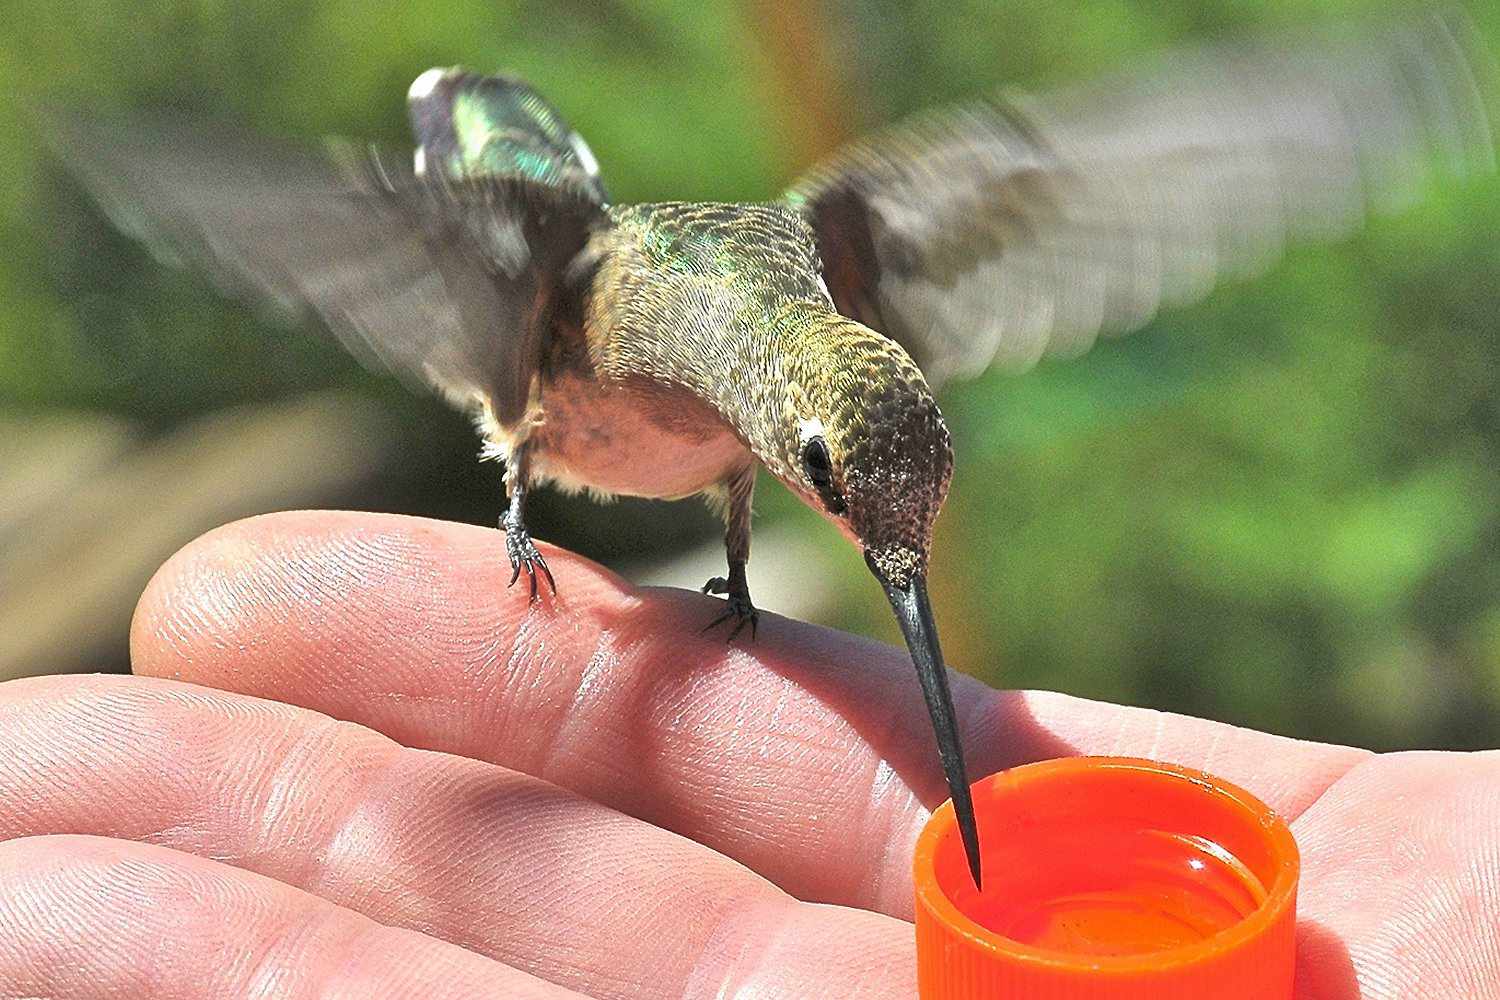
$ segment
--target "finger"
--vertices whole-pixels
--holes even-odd
[[[160,570],[138,608],[132,642],[135,670],[299,703],[382,731],[403,743],[475,757],[534,774],[703,842],[743,862],[799,897],[869,907],[902,916],[910,914],[909,850],[928,810],[946,795],[914,672],[904,654],[875,643],[767,615],[754,645],[728,647],[717,637],[697,634],[718,605],[685,592],[638,590],[565,551],[549,555],[563,591],[556,602],[535,606],[506,590],[502,534],[469,526],[383,515],[309,512],[268,516],[231,525],[191,544]],[[957,675],[954,686],[974,775],[1030,760],[1079,753],[1143,754],[1206,768],[1248,787],[1291,816],[1358,759],[1359,751],[1306,744],[1182,717],[1084,702],[1058,695],[997,692]]]
[[[0,996],[92,1000],[114,997],[150,997],[154,1000],[215,1000],[222,997],[333,998],[524,998],[528,1000],[565,1000],[578,995],[447,943],[407,930],[393,929],[268,878],[164,848],[101,838],[60,836],[0,842]]]
[[[1496,935],[1496,918],[1500,911],[1500,754],[1417,753],[1381,756],[1358,766],[1335,785],[1293,826],[1305,859],[1299,906],[1300,924],[1298,998],[1302,1000],[1486,1000],[1500,996],[1500,939]]]
[[[291,706],[150,678],[91,677],[37,679],[0,688],[0,838],[69,831],[144,840],[241,866],[309,891],[380,922],[423,931],[590,996],[673,997],[712,994],[729,983],[765,996],[840,995],[853,984],[875,996],[910,994],[912,927],[874,913],[803,905],[710,849],[522,774],[471,759],[401,747],[377,733]],[[782,979],[803,984],[800,991],[775,988]],[[821,982],[830,989],[807,992],[808,984]]]

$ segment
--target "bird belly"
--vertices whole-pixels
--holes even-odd
[[[686,389],[652,383],[597,379],[570,375],[547,382],[539,397],[539,416],[531,422],[528,435],[533,475],[572,490],[671,499],[687,496],[715,487],[752,460],[748,449],[718,413]]]

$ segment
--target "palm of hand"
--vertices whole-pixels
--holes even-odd
[[[695,632],[706,606],[685,593],[636,591],[591,565],[559,553],[552,564],[567,585],[553,609],[528,610],[524,594],[506,591],[499,535],[481,529],[374,515],[295,514],[239,523],[189,547],[158,575],[137,613],[132,646],[138,677],[43,678],[0,687],[0,996],[290,997],[908,997],[914,994],[908,858],[915,833],[943,792],[914,678],[899,652],[812,626],[776,621],[748,651]],[[1500,755],[1371,754],[1048,694],[997,693],[958,679],[974,773],[1068,752],[1154,756],[1202,767],[1247,787],[1292,818],[1304,855],[1298,994],[1302,1000],[1472,1000],[1500,995]]]

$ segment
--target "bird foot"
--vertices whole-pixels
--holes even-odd
[[[759,613],[752,603],[748,589],[742,581],[734,582],[723,577],[716,577],[709,580],[702,588],[704,594],[726,595],[725,610],[700,631],[706,632],[732,619],[734,623],[725,641],[733,642],[748,623],[750,628],[752,642],[755,637],[758,625]]]
[[[509,586],[514,586],[524,568],[529,580],[530,601],[535,602],[539,597],[538,570],[545,578],[553,595],[557,592],[555,580],[545,560],[526,529],[518,524],[502,522],[501,527],[505,531],[507,552],[513,571]]]

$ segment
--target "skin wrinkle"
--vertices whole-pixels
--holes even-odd
[[[287,912],[272,932],[265,935],[263,943],[256,950],[247,942],[245,946],[253,949],[243,961],[244,969],[239,978],[239,988],[230,994],[252,1000],[285,996],[293,978],[294,964],[286,960],[297,951],[287,945],[312,931],[312,923],[327,914]]]
[[[1491,915],[1500,907],[1500,886],[1494,883],[1500,863],[1500,798],[1495,794],[1492,776],[1500,754],[1444,755],[1419,752],[1374,756],[1347,773],[1293,827],[1304,848],[1304,881],[1319,886],[1316,895],[1305,892],[1300,908],[1303,921],[1341,929],[1367,1000],[1449,1000],[1453,996],[1491,997],[1500,989],[1500,944],[1494,940]],[[1383,788],[1397,791],[1383,796],[1387,807],[1371,819],[1362,802]],[[1298,976],[1319,983],[1316,969],[1302,969]],[[1462,889],[1471,886],[1481,890],[1476,898],[1466,898]],[[1461,942],[1468,942],[1461,962],[1453,952]],[[1477,955],[1471,942],[1487,945]],[[1478,914],[1477,919],[1464,920],[1466,911]]]
[[[816,769],[835,774],[846,774],[849,765],[862,766],[863,761],[843,759],[824,763],[827,752],[849,756],[858,754],[842,727],[836,732],[817,731],[809,732],[806,724],[799,724],[789,715],[784,723],[769,718],[755,710],[747,691],[746,696],[724,706],[720,717],[710,716],[699,723],[703,744],[723,747],[725,758],[740,759],[748,757],[771,769],[810,772]],[[785,699],[786,684],[781,684],[779,698]],[[777,738],[773,741],[764,738],[766,733],[775,733]],[[692,703],[699,704],[713,699],[694,698]]]
[[[786,897],[775,899],[765,898],[742,901],[721,911],[711,931],[706,937],[681,991],[683,1000],[742,996],[744,986],[770,949],[772,940],[766,928],[780,926],[781,920],[762,918],[769,910],[784,915],[787,907],[800,905]]]
[[[798,902],[784,912],[784,919],[770,929],[766,944],[742,993],[757,997],[802,1000],[807,994],[806,985],[788,956],[795,955],[804,937],[815,932],[819,924],[836,925],[841,948],[826,950],[818,969],[826,981],[837,985],[838,995],[853,998],[864,996],[913,996],[915,992],[915,944],[910,925],[885,915],[833,905]]]
[[[289,632],[340,637],[336,619],[349,597],[379,590],[393,562],[410,561],[417,548],[414,539],[397,531],[355,531],[347,537],[347,545],[330,538],[309,539],[294,533],[276,538],[277,543],[261,553],[255,572],[242,574],[247,581],[275,581],[275,587],[262,604],[255,601],[255,592],[248,592],[250,611],[284,612],[274,617],[277,625]],[[430,608],[442,605],[436,576],[414,574],[403,581],[402,593],[415,620],[430,628]],[[406,628],[395,628],[382,618],[365,616],[364,623],[379,635],[388,635],[397,649],[412,636]],[[245,611],[227,613],[229,625],[245,617]],[[315,610],[312,614],[302,612],[302,602],[309,602]],[[279,568],[290,564],[296,569],[290,574],[281,573]],[[418,585],[425,581],[428,585],[426,595]]]
[[[770,789],[777,775],[815,776],[810,783],[819,789],[819,795],[802,799],[798,813],[814,832],[819,829],[822,811],[839,816],[853,786],[864,787],[852,775],[849,765],[863,770],[859,740],[849,739],[846,726],[826,727],[808,724],[810,720],[788,718],[779,725],[767,722],[766,715],[753,707],[764,696],[759,686],[725,678],[735,697],[732,701],[711,696],[721,683],[715,677],[693,674],[683,679],[685,686],[678,703],[684,708],[673,720],[673,729],[690,735],[695,755],[701,754],[709,782],[718,771],[732,769],[749,776],[751,782]],[[783,677],[768,677],[758,670],[752,675],[755,681],[768,681],[778,697],[785,698],[793,682]],[[711,809],[720,790],[710,784],[692,788],[690,796]],[[723,669],[737,673],[751,661],[723,663]],[[730,811],[725,820],[731,822],[736,803],[732,798],[725,801]],[[840,851],[846,844],[829,844],[830,851]],[[826,774],[827,781],[815,780]]]
[[[529,776],[424,751],[410,762],[426,773],[438,769],[426,798],[442,803],[441,810],[413,810],[400,801],[401,787],[394,787],[379,799],[385,825],[403,833],[386,852],[391,858],[385,878],[407,912],[414,910],[433,932],[448,937],[461,910],[478,902],[481,907],[517,897],[516,876],[523,871],[532,882],[533,899],[520,901],[487,919],[482,932],[463,931],[455,942],[482,952],[510,956],[511,941],[525,926],[538,933],[545,920],[529,921],[530,911],[546,914],[570,902],[568,879],[575,870],[550,845],[551,840],[591,840],[586,831],[598,828],[601,841],[613,832],[589,803]],[[495,846],[516,843],[488,865],[475,862],[493,855]],[[593,857],[587,853],[570,864],[583,868]],[[423,857],[444,858],[440,864],[422,864]],[[444,823],[463,831],[458,837],[445,831]]]
[[[44,808],[44,797],[41,791],[37,790],[28,795],[17,795],[15,789],[22,787],[26,772],[20,758],[0,753],[0,786],[8,791],[0,800],[0,837],[12,827],[25,829]],[[43,750],[32,767],[41,772],[62,770],[59,766],[67,760],[54,740],[24,714],[17,720],[15,711],[6,711],[4,703],[0,701],[0,721],[15,739],[21,739]],[[55,779],[51,786],[63,793],[73,791],[74,783],[69,779]],[[26,690],[29,679],[10,682],[11,691]]]
[[[618,751],[634,744],[640,735],[629,728],[630,716],[625,713],[609,711],[611,695],[624,689],[633,705],[638,699],[636,692],[649,680],[628,667],[635,646],[626,634],[600,623],[592,641],[592,649],[577,674],[567,709],[557,726],[544,777],[588,795],[594,795],[612,786],[618,787],[620,778],[628,778],[630,770],[640,767],[633,753]],[[596,737],[603,731],[610,735],[603,752],[585,753],[574,747],[581,732]],[[571,780],[557,764],[564,759],[580,762],[579,775]],[[578,710],[597,703],[601,711],[586,714]],[[612,683],[605,683],[606,676],[612,676]]]
[[[480,886],[478,870],[440,871],[422,858],[481,857],[488,842],[505,842],[506,826],[495,826],[502,821],[513,827],[512,814],[534,799],[537,825],[543,828],[554,822],[547,814],[557,807],[556,795],[545,795],[535,782],[512,772],[468,766],[462,760],[426,751],[409,751],[401,755],[399,765],[384,769],[330,843],[329,854],[360,860],[343,867],[328,866],[328,893],[344,904],[383,915],[400,916],[403,923],[443,937],[453,936],[452,921],[446,918],[454,905],[449,899]],[[405,801],[415,772],[421,776],[424,802],[441,803],[440,809],[415,809]],[[503,804],[505,808],[469,809],[465,806],[481,791],[487,803]],[[461,838],[443,833],[441,822],[452,823],[465,833]],[[474,942],[466,939],[455,942],[473,947]],[[371,859],[385,859],[373,868]]]
[[[1322,800],[1327,793],[1338,784],[1357,767],[1380,756],[1372,752],[1356,749],[1357,758],[1345,762],[1328,765],[1333,772],[1320,785],[1313,788],[1306,802],[1290,809],[1283,808],[1279,811],[1288,822],[1294,822]]]
[[[1194,746],[1182,727],[1198,727],[1213,733],[1215,756],[1219,754],[1224,739],[1232,737],[1266,745],[1264,753],[1257,747],[1246,747],[1245,757],[1252,758],[1271,755],[1280,745],[1318,753],[1317,767],[1304,767],[1298,771],[1298,789],[1288,789],[1261,781],[1236,780],[1272,804],[1289,821],[1301,816],[1335,784],[1355,767],[1377,756],[1368,750],[1279,737],[1230,725],[1147,709],[1106,706],[1056,692],[1031,690],[1012,693],[1024,699],[1037,721],[1046,727],[1048,718],[1067,715],[1096,714],[1107,711],[1116,716],[1110,727],[1113,735],[1108,748],[1085,748],[1071,751],[1111,755],[1134,752],[1129,750],[1132,728],[1146,718],[1166,717],[1179,727],[1178,741],[1185,746]],[[1177,753],[1173,758],[1179,763],[1198,766],[1235,781],[1236,776],[1208,766],[1210,761],[1198,761]],[[989,691],[988,697],[997,703],[1007,697],[1007,691]]]
[[[33,981],[52,1000],[90,1000],[104,996],[182,1000],[227,996],[255,996],[250,987],[279,981],[280,992],[257,994],[292,1000],[362,1000],[374,996],[396,1000],[476,1000],[498,996],[527,1000],[567,1000],[577,995],[448,944],[375,922],[268,878],[159,847],[85,836],[47,836],[0,843],[0,884],[9,889],[17,876],[41,887],[37,910],[42,922],[0,941],[0,995],[11,996],[17,961],[28,956],[41,972]],[[44,928],[61,913],[80,922],[71,935],[47,935]],[[4,925],[21,892],[0,891],[0,927]],[[280,962],[281,974],[263,972]],[[39,884],[37,872],[53,872]],[[147,959],[162,956],[153,967]]]
[[[885,816],[873,841],[881,846],[879,862],[873,869],[868,893],[877,911],[901,915],[909,908],[910,885],[904,882],[894,885],[890,876],[905,866],[908,844],[912,843],[930,815],[885,759],[880,758],[870,786],[870,812],[877,817]],[[878,804],[893,797],[901,797],[903,803],[882,810]]]
[[[455,612],[455,616],[497,653],[503,645],[507,650],[506,657],[488,656],[477,662],[465,656],[460,660],[481,694],[476,700],[482,724],[476,726],[476,736],[483,732],[501,733],[527,727],[516,726],[512,720],[528,718],[528,713],[519,708],[513,695],[517,679],[532,673],[536,682],[529,686],[551,698],[550,687],[573,669],[567,659],[557,662],[551,654],[551,638],[559,629],[576,633],[579,628],[558,598],[552,608],[527,609],[518,624],[511,625],[495,613],[507,609],[508,592],[476,619]],[[506,748],[476,742],[471,752],[484,759],[505,758]],[[544,723],[530,728],[554,734],[548,741],[561,737],[557,730],[568,721],[565,713],[553,724]],[[550,747],[538,748],[530,764],[541,769],[554,754]],[[574,684],[572,697],[576,701],[578,685]]]
[[[618,769],[631,766],[624,756],[591,756],[574,753],[573,743],[579,721],[593,717],[577,714],[577,708],[589,702],[589,697],[601,686],[596,683],[602,671],[622,664],[612,648],[612,633],[601,629],[594,638],[594,647],[580,668],[570,674],[577,677],[560,718],[549,728],[550,736],[533,774],[548,781],[556,781],[558,759],[584,760],[583,770],[594,776],[594,784],[602,784],[608,774],[619,776]],[[573,783],[573,788],[587,796],[589,788],[582,783]],[[525,656],[525,643],[516,642],[516,657]]]
[[[871,759],[859,753],[857,741],[850,741],[845,753],[847,759],[838,770],[846,774],[862,774],[868,776],[850,786],[844,801],[860,803],[854,809],[838,808],[831,810],[831,814],[852,813],[852,827],[843,848],[835,846],[828,854],[830,869],[846,874],[845,881],[854,884],[870,881],[858,877],[859,872],[868,871],[867,856],[872,855],[883,860],[890,859],[889,842],[878,832],[891,830],[893,817],[871,811],[872,790],[884,758],[878,755]]]
[[[232,621],[238,607],[234,574],[191,573],[199,579],[200,587],[191,594],[191,599],[172,603],[173,614],[155,616],[153,634],[185,663],[194,662],[189,650],[194,643],[206,637],[211,640],[232,633],[222,626]],[[201,537],[214,540],[214,546],[188,547],[173,555],[153,576],[147,587],[148,591],[160,581],[194,568],[208,555],[229,556],[225,549],[238,549],[240,558],[251,565],[261,554],[260,548],[233,532],[220,528]],[[141,623],[142,605],[138,604],[132,620],[132,645]],[[228,648],[221,643],[216,648]]]
[[[78,920],[83,915],[60,908],[50,915],[32,893],[11,891],[0,901],[0,985],[12,990],[40,991],[46,987],[35,970],[37,966],[45,964],[46,954],[54,946],[54,936],[50,936],[37,951],[43,951],[42,955],[27,955],[23,945],[26,927],[46,927],[49,919]],[[15,867],[4,844],[0,842],[0,886],[10,883],[10,869]]]
[[[301,799],[321,802],[321,836],[310,830],[300,831],[319,847],[305,852],[305,871],[299,873],[281,872],[278,877],[288,879],[318,895],[328,895],[324,890],[339,884],[340,863],[354,856],[351,851],[337,849],[346,842],[345,835],[350,826],[359,820],[371,790],[378,787],[381,777],[395,768],[405,750],[394,742],[367,738],[368,731],[348,723],[331,723],[324,730],[342,735],[357,734],[366,746],[361,748],[363,761],[359,767],[360,779],[358,784],[346,780],[332,784],[342,792],[342,796],[319,790],[322,786],[312,779],[317,775],[306,772],[296,776],[298,784],[305,785],[298,796],[288,789],[286,798],[289,803]],[[266,838],[266,845],[273,845],[278,841],[270,835],[275,823],[262,814],[255,825]],[[375,757],[373,763],[368,759],[373,750]],[[340,747],[342,753],[349,754],[348,748]],[[337,808],[330,808],[330,803],[337,803]]]
[[[359,972],[360,963],[378,950],[390,929],[373,921],[340,934],[334,943],[317,938],[317,950],[320,958],[336,957],[337,961],[330,964],[316,977],[308,980],[303,984],[303,991],[307,997],[337,997],[343,995],[360,996],[350,989],[365,977]],[[333,922],[330,913],[325,912],[314,917],[313,921],[324,924]],[[310,938],[318,929],[310,920],[308,929]]]
[[[210,940],[203,943],[205,953],[223,956],[211,975],[219,993],[236,996],[242,991],[238,987],[251,969],[268,959],[280,932],[294,916],[283,908],[262,906],[245,881],[235,878],[232,869],[203,866],[182,868],[175,873],[144,858],[127,856],[117,864],[127,873],[108,879],[108,884],[129,887],[138,884],[143,888],[132,901],[135,906],[148,912],[158,907],[163,911],[180,910],[255,914],[258,929],[274,932],[249,936],[240,934],[234,926],[222,920],[207,923],[203,932]],[[170,933],[152,935],[158,960],[156,982],[165,983],[172,974],[180,945]],[[263,945],[254,943],[264,938]]]
[[[267,950],[264,963],[246,983],[246,992],[252,997],[265,997],[270,1000],[287,996],[334,997],[328,985],[350,968],[347,962],[309,976],[304,963],[297,963],[297,958],[315,954],[323,962],[342,951],[350,958],[350,943],[360,935],[360,928],[335,928],[340,911],[331,909],[324,912],[310,912],[293,918]],[[332,943],[325,939],[336,936]]]
[[[1148,758],[1154,758],[1161,746],[1166,729],[1167,718],[1165,714],[1158,712],[1155,716],[1152,736],[1145,751],[1141,756]]]
[[[213,789],[223,789],[237,806],[227,814],[254,820],[233,848],[216,852],[258,868],[278,844],[297,840],[313,831],[293,829],[276,836],[277,822],[289,822],[288,817],[275,815],[273,790],[278,783],[285,786],[280,796],[287,803],[313,801],[325,807],[318,815],[329,832],[324,841],[333,840],[346,814],[360,809],[359,791],[370,788],[379,772],[402,752],[395,743],[366,729],[308,713],[300,713],[313,721],[309,728],[296,732],[290,744],[277,746],[278,733],[265,733],[256,743],[255,771],[237,766],[233,772],[252,781],[243,794],[216,778]],[[240,697],[212,695],[182,697],[187,692],[164,685],[143,698],[142,692],[120,686],[104,691],[88,690],[67,700],[72,711],[55,713],[60,731],[85,733],[94,728],[87,720],[122,700],[138,707],[116,732],[133,730],[132,719],[151,719],[158,730],[170,730],[175,726],[161,709],[183,701],[211,711],[215,731],[238,747],[244,745],[237,732],[223,723],[251,714],[281,723],[288,710]],[[183,817],[177,822],[149,828],[110,826],[108,831],[135,835],[177,846],[184,843],[183,834],[202,848],[204,834],[224,828],[223,819]],[[321,752],[330,744],[346,744],[352,739],[359,749],[361,784],[351,784],[350,768],[340,762],[349,758],[347,745],[341,746],[342,756]],[[205,753],[205,765],[190,768],[184,773],[223,776],[222,752]],[[304,878],[314,887],[327,881],[314,876],[315,861],[327,851],[312,851]],[[75,781],[70,783],[80,797],[92,801],[99,797]],[[183,725],[201,734],[203,714],[197,713]],[[267,705],[269,712],[246,712],[237,705],[244,702]],[[139,762],[149,771],[167,773],[144,754]],[[347,806],[329,811],[325,806],[338,800],[339,791],[347,795]],[[273,746],[276,762],[265,759],[258,748]],[[180,753],[162,755],[174,768],[181,760]],[[47,777],[55,797],[59,791],[55,772]],[[112,746],[119,742],[106,735],[99,745]],[[203,738],[185,740],[183,745],[203,745]],[[326,765],[323,770],[303,766],[309,761]],[[51,686],[34,680],[30,684],[43,688]]]
[[[882,836],[872,842],[873,831],[893,828],[894,817],[883,817],[872,823],[867,811],[874,800],[872,790],[881,768],[891,771],[890,753],[879,751],[877,744],[867,742],[866,733],[896,732],[902,711],[898,700],[874,700],[865,711],[863,724],[851,722],[843,712],[834,711],[840,731],[839,740],[851,760],[838,762],[826,769],[832,782],[848,785],[847,801],[859,800],[864,803],[864,812],[852,818],[858,833],[855,837],[841,836],[832,849],[839,850],[851,844],[856,845],[863,853],[889,857],[893,846]],[[805,697],[807,692],[789,675],[782,678],[781,701],[790,707],[794,696]],[[786,727],[773,721],[766,729],[777,743],[786,741]],[[851,763],[868,775],[867,780],[852,783],[844,781]],[[895,676],[897,684],[904,685],[909,678],[909,666],[902,662]],[[924,729],[913,734],[913,739],[924,747],[931,738]],[[964,726],[971,717],[972,707],[965,705],[960,710],[960,725]],[[828,673],[842,673],[843,663],[828,662]],[[908,901],[897,905],[898,916],[910,905]],[[867,764],[857,759],[867,752],[870,758]],[[913,692],[910,703],[919,704]],[[823,700],[823,696],[814,691],[814,697]]]
[[[305,828],[311,819],[329,830],[336,830],[342,821],[341,814],[358,808],[358,792],[367,782],[367,776],[400,751],[396,744],[364,728],[321,716],[313,716],[310,724],[294,728],[290,719],[291,741],[274,745],[273,760],[258,759],[245,794],[238,795],[239,814],[248,820],[241,856],[253,867],[259,867],[266,858],[275,857],[278,846],[306,837],[319,842],[318,830]],[[320,884],[317,870],[327,863],[325,850],[308,853],[306,871],[294,874],[311,886]],[[319,810],[298,813],[297,805],[305,800],[319,803]],[[348,752],[350,742],[359,750],[358,756]],[[331,835],[321,838],[325,844]]]
[[[266,768],[262,779],[251,786],[249,793],[244,797],[248,806],[247,813],[256,818],[246,841],[246,851],[251,858],[270,854],[274,846],[286,839],[274,835],[280,825],[289,823],[296,803],[297,787],[305,782],[307,763],[317,759],[317,751],[332,745],[336,724],[330,720],[313,724],[296,735],[289,746],[277,749],[278,759],[273,766]],[[341,791],[348,788],[342,783],[337,786]]]
[[[578,670],[553,662],[545,642],[546,624],[539,615],[528,614],[516,629],[507,668],[510,683],[491,687],[496,693],[508,692],[510,697],[496,700],[510,703],[510,714],[535,719],[542,724],[531,726],[531,731],[543,737],[536,740],[528,762],[516,768],[544,779],[549,778],[550,764],[558,754],[568,719],[567,708],[576,701],[577,682],[573,686],[573,694],[566,702],[554,696],[555,678],[562,676],[562,668],[570,675],[581,674]],[[518,731],[521,727],[510,723],[503,730]],[[522,691],[529,697],[517,698],[516,694]]]
[[[612,673],[619,673],[621,665],[620,657],[613,651],[614,635],[609,629],[601,629],[593,650],[585,662],[568,708],[557,735],[557,744],[568,745],[572,736],[572,730],[583,720],[591,718],[592,714],[584,709],[609,686],[604,681]]]
[[[1203,770],[1215,773],[1219,750],[1224,738],[1225,731],[1221,729],[1216,729],[1211,736],[1203,756],[1204,762]]]

